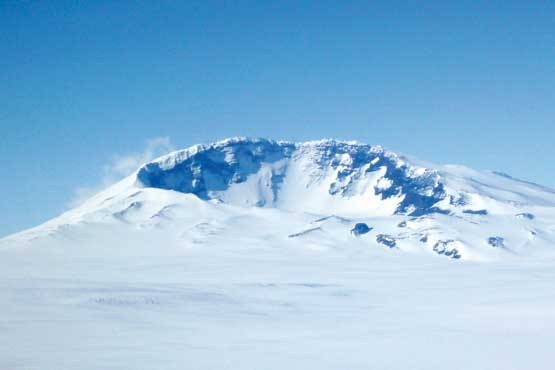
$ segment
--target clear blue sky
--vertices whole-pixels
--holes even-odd
[[[494,169],[549,186],[555,187],[555,2],[551,1],[248,1],[34,1],[0,0],[0,192],[0,235],[29,227],[55,216],[66,208],[78,187],[98,185],[114,155],[142,152],[148,139],[168,135],[176,148],[236,135],[301,140],[328,137],[357,140],[380,145],[433,162],[465,164],[480,169]]]

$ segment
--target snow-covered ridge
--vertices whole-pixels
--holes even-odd
[[[217,199],[232,204],[266,206],[311,210],[321,209],[326,198],[334,203],[342,203],[345,208],[354,208],[347,205],[356,201],[355,209],[360,209],[361,202],[371,209],[380,203],[387,209],[387,213],[402,213],[418,215],[436,211],[433,205],[447,196],[437,171],[413,165],[393,153],[382,148],[352,141],[323,140],[298,143],[261,139],[233,138],[206,145],[197,145],[162,157],[141,167],[136,174],[139,186],[151,187],[195,194],[202,199]]]
[[[447,213],[461,211],[461,207],[472,206],[473,194],[482,193],[495,200],[507,203],[524,203],[542,205],[554,204],[553,192],[541,187],[494,173],[481,173],[462,166],[435,166],[426,168],[381,147],[364,144],[354,141],[341,141],[330,139],[297,143],[264,139],[232,138],[206,145],[198,145],[166,155],[142,166],[136,174],[137,185],[194,194],[205,200],[214,199],[237,205],[251,205],[311,211],[321,211],[324,206],[328,211],[331,206],[338,212],[350,209],[366,213],[380,209],[380,214],[406,214],[416,216],[432,213]]]

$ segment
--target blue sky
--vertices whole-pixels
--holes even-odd
[[[356,1],[352,2],[330,1],[90,1],[32,1],[0,0],[0,158],[3,174],[0,183],[0,236],[35,225],[60,213],[79,197],[103,186],[152,153],[232,136],[260,136],[281,139],[299,140],[333,137],[377,144],[433,162],[465,164],[480,169],[496,169],[524,179],[555,187],[555,148],[555,3],[551,1]]]

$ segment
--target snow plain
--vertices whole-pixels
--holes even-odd
[[[535,259],[486,262],[459,261],[426,254],[407,253],[377,245],[371,240],[372,232],[356,238],[345,231],[345,240],[333,240],[327,233],[348,226],[334,218],[323,221],[328,226],[297,237],[289,237],[303,222],[309,225],[317,218],[311,215],[287,214],[277,210],[256,209],[252,211],[228,210],[191,226],[185,220],[177,237],[161,229],[114,224],[77,224],[43,240],[6,246],[0,251],[1,303],[0,369],[90,369],[368,369],[552,369],[555,332],[555,272],[553,259]]]

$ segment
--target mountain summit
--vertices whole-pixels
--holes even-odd
[[[555,194],[553,190],[493,172],[478,172],[462,166],[446,166],[424,165],[379,147],[348,141],[325,140],[296,143],[263,139],[232,138],[206,145],[198,145],[166,155],[143,165],[132,175],[92,198],[79,207],[39,227],[5,239],[3,243],[47,239],[70,233],[77,234],[88,224],[117,226],[121,229],[140,229],[144,233],[151,229],[165,229],[165,234],[185,245],[194,245],[199,238],[232,237],[236,231],[229,221],[240,214],[253,221],[242,227],[241,237],[260,238],[260,230],[274,230],[269,237],[287,243],[302,243],[315,245],[354,244],[368,248],[393,249],[410,253],[429,253],[457,259],[485,259],[550,252],[549,244],[554,240]]]
[[[165,156],[140,168],[137,174],[138,185],[194,194],[205,200],[213,199],[236,205],[250,205],[309,211],[359,212],[363,213],[398,214],[420,215],[436,211],[432,207],[447,195],[436,171],[410,165],[394,154],[378,147],[350,142],[327,140],[300,143],[280,142],[262,139],[252,139],[234,138],[203,146],[197,146]]]

